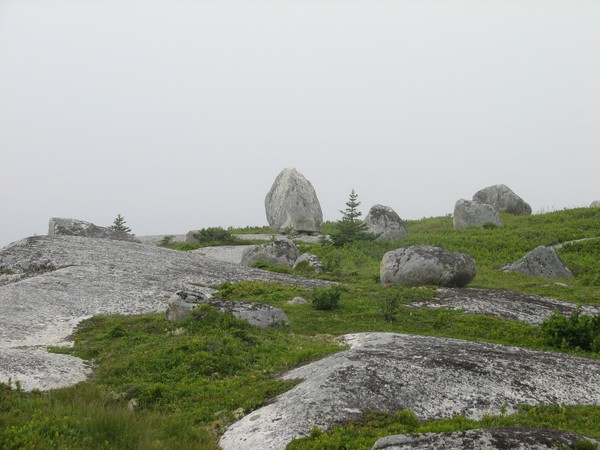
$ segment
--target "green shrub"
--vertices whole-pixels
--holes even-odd
[[[199,242],[203,244],[218,245],[233,243],[237,242],[237,238],[233,235],[231,231],[223,229],[222,227],[211,227],[207,228],[204,228],[194,233],[194,238]]]
[[[340,295],[341,297],[342,289],[338,286],[333,286],[326,288],[315,288],[312,293],[312,304],[315,309],[320,310],[332,310],[337,308],[339,303]]]
[[[541,326],[544,339],[548,344],[562,349],[580,349],[586,351],[600,352],[600,314],[592,316],[582,314],[580,308],[571,313],[570,317],[566,317],[555,311],[552,316],[544,320]]]

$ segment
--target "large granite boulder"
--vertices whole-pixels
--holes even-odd
[[[311,183],[294,168],[285,168],[276,178],[265,199],[266,214],[269,226],[276,232],[282,232],[292,229],[297,232],[311,234],[320,232],[323,217],[322,210],[315,191]]]
[[[420,420],[450,418],[458,414],[477,420],[489,415],[513,414],[521,404],[600,405],[600,360],[502,345],[453,339],[388,333],[361,333],[342,336],[348,349],[290,371],[281,377],[286,380],[303,380],[299,385],[275,398],[273,402],[252,412],[231,426],[218,442],[223,450],[284,449],[291,440],[309,435],[314,426],[324,430],[345,419],[354,419],[371,409],[387,412],[399,412],[409,408]]]
[[[600,207],[600,200],[596,200],[598,201],[593,201],[590,205],[591,208]]]
[[[172,295],[168,302],[168,307],[166,313],[167,320],[173,321],[182,319],[190,316],[193,309],[202,304],[208,305],[216,308],[222,313],[228,312],[238,319],[246,321],[252,325],[262,328],[267,328],[271,326],[289,323],[289,319],[283,310],[269,305],[255,302],[230,301],[212,298],[204,292],[181,290]]]
[[[294,269],[298,268],[301,264],[306,263],[310,267],[317,273],[323,273],[324,269],[323,263],[320,260],[316,255],[309,253],[304,253],[298,257],[295,262],[293,266]]]
[[[571,271],[566,267],[554,248],[543,246],[539,246],[527,254],[522,258],[516,262],[507,264],[501,267],[501,270],[508,272],[513,272],[547,278],[573,278]]]
[[[135,242],[141,242],[132,235],[132,234],[106,227],[98,226],[92,223],[87,222],[75,219],[63,218],[51,218],[49,221],[48,235],[67,235],[93,238],[108,239]]]
[[[434,285],[448,287],[463,287],[472,281],[477,272],[475,261],[470,255],[448,251],[437,247],[422,245],[395,249],[386,253],[383,258],[380,267],[380,280],[383,285],[398,285],[413,286]]]
[[[547,450],[575,449],[578,442],[585,441],[597,446],[600,442],[575,433],[545,428],[507,427],[499,427],[495,428],[478,429],[456,432],[412,434],[397,435],[380,438],[370,450],[447,450],[451,449],[472,450],[524,450],[528,449]]]
[[[260,261],[265,261],[272,264],[285,267],[292,268],[299,256],[299,251],[294,242],[286,238],[279,238],[274,241],[265,244],[255,245],[247,248],[242,255],[241,265],[250,266]]]
[[[492,205],[476,201],[471,201],[463,199],[459,199],[455,204],[453,216],[453,225],[455,229],[463,229],[469,227],[483,227],[490,223],[494,226],[503,226],[503,223],[494,207]]]
[[[490,204],[498,211],[518,215],[530,215],[532,212],[531,206],[509,188],[505,185],[499,184],[484,188],[474,194],[472,199],[480,202]]]
[[[377,204],[373,206],[369,211],[363,222],[368,226],[368,232],[378,235],[378,240],[394,240],[406,237],[407,232],[403,222],[399,215],[390,207]]]

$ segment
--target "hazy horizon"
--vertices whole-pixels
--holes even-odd
[[[0,201],[4,209],[0,231],[0,247],[33,234],[46,234],[50,217],[75,218],[107,226],[121,213],[136,235],[179,234],[198,228],[267,225],[263,200],[280,170],[293,166],[314,185],[326,220],[337,220],[352,188],[358,193],[363,216],[373,204],[386,204],[407,220],[452,213],[456,199],[470,199],[477,190],[495,184],[506,184],[537,212],[587,206],[600,197],[600,1],[436,0],[425,2],[415,0],[223,1],[110,0],[102,2],[79,0],[0,0]]]

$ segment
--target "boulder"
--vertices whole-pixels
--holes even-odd
[[[282,449],[293,439],[309,435],[314,426],[324,430],[346,419],[355,419],[372,409],[392,413],[410,409],[419,420],[450,418],[458,414],[477,420],[489,415],[513,414],[521,404],[600,405],[600,360],[564,354],[486,343],[454,339],[387,333],[359,333],[342,336],[341,340],[348,345],[348,349],[290,371],[280,377],[285,380],[304,380],[292,389],[280,395],[267,405],[251,412],[226,430],[219,443],[223,450]]]
[[[296,305],[301,305],[309,303],[310,302],[306,299],[302,297],[296,296],[298,297],[295,297],[286,303]]]
[[[470,255],[448,251],[437,247],[422,245],[395,249],[386,253],[383,258],[380,267],[380,280],[383,285],[400,285],[413,286],[434,285],[450,287],[462,287],[470,283],[477,273],[475,261]]]
[[[453,225],[455,229],[463,229],[469,227],[483,227],[487,224],[492,224],[495,226],[503,226],[503,223],[493,206],[482,202],[460,199],[455,204],[453,216]]]
[[[189,243],[195,243],[199,242],[198,238],[196,237],[196,233],[200,230],[191,230],[186,233],[185,236],[184,242]]]
[[[285,168],[276,178],[265,199],[266,214],[269,226],[276,232],[282,232],[292,229],[297,232],[310,234],[319,233],[323,219],[322,210],[315,191],[310,182],[294,168]]]
[[[499,184],[484,188],[477,192],[473,196],[473,200],[492,205],[498,211],[518,215],[530,215],[532,212],[531,206],[509,188],[505,185]]]
[[[593,201],[590,205],[591,208],[600,207],[600,200],[596,200],[598,201]]]
[[[109,227],[98,226],[92,223],[87,222],[75,219],[61,218],[51,218],[49,221],[48,235],[66,235],[86,237],[91,238],[108,239],[135,242],[141,242],[131,234],[121,231],[115,230]]]
[[[390,436],[379,439],[370,450],[440,450],[453,449],[474,450],[478,449],[493,450],[523,450],[527,449],[546,450],[559,450],[569,448],[575,448],[578,442],[585,441],[598,445],[600,441],[595,440],[575,433],[545,428],[506,427],[478,429],[456,432],[413,434],[406,434]]]
[[[279,238],[274,241],[265,244],[255,245],[247,248],[242,255],[241,265],[250,266],[260,261],[265,261],[275,265],[291,268],[299,257],[299,251],[295,244],[290,239],[284,238]]]
[[[169,299],[167,313],[167,320],[180,320],[191,315],[191,311],[200,304],[205,304],[217,308],[221,313],[228,312],[238,319],[246,321],[252,325],[262,328],[267,328],[274,325],[284,324],[289,323],[289,319],[283,310],[269,305],[253,302],[230,301],[217,299],[214,299],[202,292],[192,291],[178,291]]]
[[[368,226],[368,232],[378,235],[378,240],[393,240],[405,238],[407,232],[403,222],[399,216],[391,207],[380,205],[374,205],[369,211],[363,222]]]
[[[573,278],[571,271],[566,267],[554,248],[543,246],[539,246],[519,260],[515,262],[504,265],[499,269],[508,272],[513,272],[547,278]]]
[[[296,269],[301,263],[306,262],[309,266],[313,268],[316,273],[323,273],[324,267],[322,263],[319,258],[315,255],[310,253],[304,253],[298,257],[294,263],[293,268]]]

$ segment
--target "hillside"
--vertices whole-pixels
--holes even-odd
[[[296,243],[300,249],[318,255],[326,271],[318,276],[308,271],[272,270],[342,283],[339,307],[331,310],[316,310],[309,304],[289,304],[292,297],[312,298],[311,290],[299,285],[281,284],[289,278],[277,275],[282,282],[250,280],[220,284],[218,296],[225,299],[261,302],[284,309],[291,322],[288,326],[263,330],[203,307],[189,320],[168,323],[162,313],[133,316],[97,316],[83,322],[73,336],[74,347],[53,348],[57,352],[93,361],[94,374],[90,380],[68,388],[46,391],[23,392],[17,385],[0,384],[0,448],[178,449],[217,448],[221,435],[233,423],[300,383],[278,375],[346,348],[336,338],[352,333],[379,332],[474,341],[473,353],[489,344],[547,351],[597,365],[600,353],[551,344],[538,324],[438,307],[415,307],[414,303],[443,298],[443,292],[433,287],[381,287],[378,268],[385,252],[403,246],[426,244],[472,255],[479,270],[469,289],[515,293],[524,298],[547,297],[572,304],[600,307],[600,238],[600,213],[600,208],[582,208],[529,216],[502,215],[504,228],[453,230],[451,217],[428,218],[406,222],[407,239],[395,242],[364,241],[339,248],[312,243]],[[292,449],[352,448],[368,449],[381,437],[405,432],[451,431],[508,426],[549,427],[600,439],[600,398],[591,398],[587,404],[565,406],[556,404],[501,408],[496,414],[473,418],[461,414],[426,420],[408,410],[383,413],[373,408],[324,432],[314,429],[310,436],[289,444]],[[560,256],[575,277],[571,279],[547,279],[498,271],[499,266],[516,261],[539,245],[556,245]],[[329,234],[337,225],[328,222],[323,231]],[[160,249],[168,255],[177,250]]]

